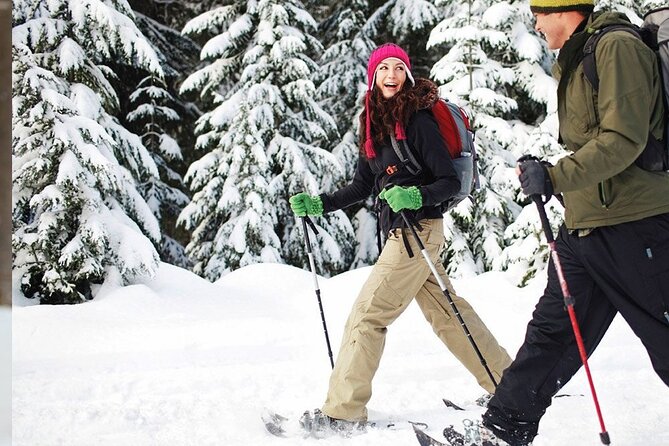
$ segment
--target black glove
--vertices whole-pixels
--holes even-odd
[[[523,161],[519,163],[519,168],[521,172],[519,176],[523,193],[528,196],[537,195],[544,195],[548,197],[553,196],[553,186],[545,164],[539,161],[533,160],[531,161]]]

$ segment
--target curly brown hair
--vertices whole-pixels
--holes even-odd
[[[437,86],[431,80],[417,77],[415,85],[405,82],[402,89],[390,99],[385,99],[378,88],[374,88],[371,93],[369,110],[372,130],[371,134],[374,145],[379,146],[387,136],[394,134],[395,126],[398,121],[405,128],[411,116],[418,110],[432,107],[439,97]],[[365,107],[359,117],[360,127],[359,139],[360,153],[366,157],[364,147],[366,136],[366,115],[368,111]]]

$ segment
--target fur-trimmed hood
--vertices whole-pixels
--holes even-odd
[[[439,94],[437,85],[433,82],[427,79],[423,78],[416,79],[416,84],[412,88],[417,91],[417,96],[421,99],[418,105],[418,109],[427,109],[432,107],[436,103],[439,98]]]

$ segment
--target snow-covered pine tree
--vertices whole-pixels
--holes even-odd
[[[525,206],[514,222],[509,225],[505,233],[508,245],[494,264],[494,269],[503,269],[516,270],[519,284],[523,285],[539,271],[545,267],[549,254],[548,248],[544,241],[540,224],[534,204],[519,196],[519,202]],[[562,147],[557,144],[558,129],[556,95],[556,83],[547,81],[544,74],[538,68],[526,62],[522,62],[516,66],[515,70],[518,83],[533,101],[546,105],[546,118],[538,121],[536,126],[524,141],[519,140],[517,146],[524,148],[524,153],[528,153],[553,163],[566,154]],[[624,12],[634,24],[641,25],[643,14],[656,7],[666,6],[665,2],[654,0],[640,2],[632,0],[599,0],[596,5],[596,10],[610,10]],[[554,233],[562,222],[564,210],[555,198],[545,205]],[[549,73],[549,65],[554,62],[554,55],[549,53],[542,61],[545,73]]]
[[[545,268],[549,257],[549,251],[535,204],[519,191],[515,201],[524,207],[504,232],[506,244],[501,254],[493,260],[492,269],[513,271],[520,287],[526,285],[527,281]],[[543,71],[529,63],[522,62],[516,68],[517,83],[522,86],[534,101],[546,105],[546,117],[541,121],[527,134],[516,134],[518,150],[515,154],[531,155],[543,160],[554,163],[567,153],[557,141],[558,135],[556,82]],[[554,198],[544,205],[553,230],[555,234],[563,220],[564,211],[558,200]],[[514,185],[519,184],[516,179]]]
[[[434,5],[434,1],[426,0],[387,0],[380,5],[369,18],[362,31],[377,43],[393,42],[398,44],[404,48],[410,56],[412,64],[412,73],[417,76],[427,76],[431,67],[438,58],[438,54],[426,48],[428,32],[444,16],[439,8]]]
[[[550,74],[551,67],[555,61],[554,54],[547,49],[544,40],[531,31],[527,34],[523,31],[515,42],[521,59],[513,67],[515,79],[514,86],[515,95],[521,108],[526,109],[520,113],[523,120],[534,126],[529,132],[516,132],[516,141],[513,152],[514,156],[530,155],[549,162],[555,162],[567,153],[558,142],[557,94],[557,84]],[[545,268],[549,254],[535,204],[518,191],[516,202],[523,206],[523,210],[505,230],[506,245],[500,256],[493,260],[492,268],[496,270],[514,270],[520,286],[524,286],[529,279]],[[563,209],[558,200],[553,199],[545,206],[554,234],[563,220]],[[524,26],[531,30],[533,22],[527,4],[520,4],[518,30]],[[518,186],[518,181],[514,179],[514,185]]]
[[[170,79],[182,77],[187,70],[191,70],[199,61],[199,52],[200,48],[197,44],[187,37],[181,34],[180,29],[173,29],[158,21],[154,18],[133,10],[136,18],[135,22],[140,30],[152,44],[157,53],[165,72],[166,79]]]
[[[636,13],[641,17],[653,9],[655,9],[663,7],[667,7],[667,3],[666,0],[642,0],[640,1],[632,1],[633,6]]]
[[[432,77],[441,84],[442,95],[469,109],[476,136],[481,174],[481,190],[476,193],[473,201],[465,200],[447,215],[445,224],[450,231],[447,252],[448,271],[456,275],[480,272],[498,267],[500,254],[514,236],[505,230],[515,219],[521,208],[518,203],[518,183],[514,172],[515,160],[526,152],[525,145],[518,143],[527,141],[533,125],[540,120],[547,93],[546,85],[553,85],[547,71],[549,56],[538,35],[532,31],[531,18],[526,2],[494,2],[490,0],[472,0],[465,2],[441,0],[436,5],[444,8],[445,19],[434,28],[430,36],[428,47],[447,44],[451,49],[432,69]],[[558,147],[551,135],[546,142],[546,150],[554,150]],[[540,91],[534,91],[534,81],[543,86]]]
[[[325,111],[331,115],[338,126],[339,133],[343,135],[357,125],[358,115],[362,108],[361,100],[367,87],[366,68],[368,57],[376,45],[372,39],[361,30],[366,22],[366,15],[369,8],[367,0],[347,0],[339,3],[336,10],[319,26],[321,41],[326,48],[319,61],[321,69],[314,76],[318,86],[318,96]],[[357,159],[356,155],[352,160],[346,160],[346,167],[353,167]],[[358,153],[357,148],[354,153]]]
[[[321,45],[310,33],[315,30],[315,22],[298,1],[263,0],[259,1],[237,1],[205,13],[188,22],[183,32],[188,35],[204,34],[213,35],[203,47],[201,57],[208,65],[191,75],[182,86],[182,92],[198,92],[202,101],[210,106],[197,125],[197,148],[206,154],[189,168],[186,178],[195,196],[181,214],[180,222],[193,233],[187,251],[194,264],[194,272],[213,280],[239,267],[258,262],[284,262],[304,266],[308,265],[300,224],[296,224],[287,200],[290,195],[303,191],[313,194],[333,189],[343,175],[342,167],[332,154],[320,148],[337,134],[333,119],[315,102],[315,86],[310,79],[318,68],[313,59],[321,49]],[[342,212],[316,220],[323,230],[318,238],[321,248],[314,250],[319,273],[333,274],[345,269],[353,255],[353,234],[350,223]]]
[[[13,237],[14,273],[22,276],[22,291],[26,297],[39,298],[41,303],[77,303],[95,296],[91,285],[112,279],[126,284],[140,276],[151,276],[157,268],[158,256],[152,244],[161,239],[158,223],[136,188],[135,179],[158,174],[155,164],[139,138],[122,127],[112,113],[118,112],[118,99],[109,81],[115,75],[104,65],[109,62],[135,64],[160,77],[162,71],[155,53],[136,27],[126,1],[65,0],[35,1],[16,0],[13,5],[13,78],[13,136]]]
[[[519,284],[524,285],[536,272],[545,268],[549,252],[544,240],[535,205],[519,197],[519,202],[526,205],[521,213],[506,230],[508,245],[494,264],[497,268],[515,270],[520,279]],[[556,82],[547,82],[544,75],[533,66],[524,62],[516,66],[517,79],[524,89],[534,101],[546,105],[546,117],[538,122],[536,127],[525,141],[519,141],[517,147],[523,147],[525,152],[554,163],[567,153],[557,143],[558,121],[557,123]],[[599,0],[596,4],[596,10],[609,10],[624,12],[634,24],[641,25],[643,14],[654,8],[666,6],[666,2],[655,0],[636,1],[632,0]],[[564,210],[555,198],[545,205],[554,233],[562,222]],[[549,53],[542,64],[545,72],[549,72],[549,65],[555,61],[554,55]]]
[[[171,198],[168,203],[163,204],[163,211],[159,217],[162,235],[161,243],[158,248],[162,260],[185,268],[191,268],[183,247],[188,243],[189,237],[187,232],[176,226],[176,218],[187,202],[185,192],[188,188],[183,182],[182,177],[188,165],[195,160],[193,148],[195,141],[194,132],[195,122],[201,114],[194,104],[183,99],[178,94],[180,84],[199,62],[200,46],[180,33],[181,25],[177,31],[156,20],[157,17],[172,24],[171,15],[188,12],[176,10],[174,3],[162,4],[151,1],[130,1],[138,27],[152,45],[158,56],[165,74],[164,80],[151,75],[145,79],[146,73],[138,68],[130,67],[122,71],[125,86],[117,87],[122,109],[126,116],[136,116],[134,110],[139,106],[146,111],[162,115],[162,108],[168,107],[167,113],[177,119],[159,123],[169,135],[164,137],[173,139],[180,153],[171,155],[163,154],[155,139],[145,135],[143,138],[152,142],[147,147],[158,164],[161,178],[156,181],[165,182],[164,186],[170,188],[163,191]],[[142,125],[156,126],[156,122],[152,123],[140,118],[135,124],[126,118],[127,127],[136,133],[143,134]],[[148,92],[156,92],[162,99],[148,97]],[[155,16],[150,17],[134,9],[139,8]],[[148,111],[156,104],[160,109]],[[151,86],[145,85],[149,80],[155,85]],[[135,91],[135,85],[140,85],[139,91]],[[148,190],[142,189],[143,193],[156,189],[152,188]]]
[[[172,29],[181,30],[186,22],[192,18],[223,4],[229,4],[230,0],[127,0],[134,11],[152,18],[158,22]]]
[[[626,14],[629,19],[636,25],[641,25],[643,15],[651,9],[663,6],[666,7],[667,5],[666,1],[652,0],[598,0],[595,4],[595,10],[617,11]]]
[[[316,74],[317,93],[321,104],[326,112],[333,117],[342,138],[334,142],[332,152],[343,166],[345,174],[343,180],[347,183],[353,176],[359,155],[358,126],[358,116],[362,109],[362,100],[367,87],[366,66],[369,55],[376,45],[363,31],[369,6],[367,0],[347,0],[337,4],[336,8],[319,27],[320,38],[326,48],[320,59],[321,68]],[[356,253],[351,268],[355,268],[373,263],[377,256],[375,215],[371,211],[371,198],[366,205],[353,206],[346,211],[356,231]]]
[[[190,264],[185,253],[185,248],[176,240],[168,235],[172,233],[178,216],[189,200],[188,196],[181,191],[184,187],[182,176],[170,167],[171,162],[182,160],[182,152],[178,142],[169,134],[181,119],[177,112],[172,108],[175,102],[174,97],[169,93],[163,80],[154,75],[150,75],[141,81],[134,93],[130,97],[130,103],[134,108],[126,118],[149,151],[158,169],[159,176],[150,176],[140,179],[139,191],[148,204],[161,226],[162,237],[158,249],[161,259],[165,262],[189,269]]]

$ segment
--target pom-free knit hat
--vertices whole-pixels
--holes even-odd
[[[594,8],[594,0],[530,0],[530,8],[533,13],[549,13],[573,11],[579,11],[590,14]]]
[[[411,66],[409,58],[406,52],[398,45],[391,43],[386,43],[373,50],[370,56],[367,67],[368,87],[365,99],[366,118],[365,153],[368,158],[374,158],[376,155],[373,144],[371,133],[371,120],[369,110],[371,94],[374,87],[376,70],[379,64],[384,60],[390,58],[394,58],[400,60],[405,66],[407,78],[411,81],[412,85],[416,85],[414,79],[411,73]],[[406,139],[404,129],[399,121],[395,127],[396,140],[402,140]]]

